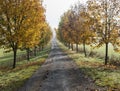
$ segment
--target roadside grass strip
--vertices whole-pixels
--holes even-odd
[[[29,61],[22,61],[17,63],[17,67],[15,69],[9,68],[11,67],[0,68],[0,91],[17,91],[22,85],[23,87],[23,85],[34,73],[34,71],[35,73],[37,69],[40,68],[40,67],[45,61],[49,54],[50,50],[50,44],[49,46],[42,51],[41,51],[37,57],[32,59]]]

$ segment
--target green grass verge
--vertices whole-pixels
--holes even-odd
[[[29,61],[22,61],[17,63],[17,67],[14,69],[10,69],[9,67],[7,68],[0,69],[0,91],[17,91],[18,89],[19,88],[24,84],[27,79],[28,81],[28,77],[29,79],[35,71],[42,65],[48,56],[48,55],[50,51],[50,45],[48,45],[44,50],[37,54],[37,57],[36,57],[32,59],[28,62]]]
[[[105,60],[94,57],[91,57],[85,58],[83,54],[79,53],[74,52],[76,51],[67,50],[69,49],[63,45],[63,44],[59,42],[60,47],[70,56],[68,57],[71,57],[76,63],[85,74],[87,76],[93,79],[96,84],[96,85],[106,87],[108,88],[108,91],[120,91],[120,68],[112,65],[103,66],[105,65],[103,65],[104,61]],[[111,90],[114,89],[116,90]]]
[[[105,55],[105,45],[104,45],[99,48],[92,48],[91,46],[87,45],[86,46],[87,54],[88,56],[91,52],[92,54],[92,56],[95,57],[102,59],[104,59]],[[109,44],[108,57],[109,55],[109,62],[120,62],[120,53],[113,50],[115,49],[113,48],[112,44]],[[79,49],[81,52],[82,54],[83,50],[83,45],[79,45]],[[74,46],[75,48],[75,45]]]
[[[15,70],[11,70],[3,72],[0,73],[0,91],[17,91],[17,87],[18,89],[21,85],[22,87],[22,85],[28,78],[32,76],[32,74],[40,67],[40,63],[43,61],[39,62],[41,61],[33,63],[28,63],[28,64],[21,67],[17,67]]]
[[[13,52],[12,51],[7,53],[4,53],[4,49],[0,49],[1,52],[0,54],[0,69],[2,67],[4,68],[4,67],[8,67],[9,66],[9,67],[12,67],[13,64]],[[45,49],[43,51],[37,52],[37,56],[31,57],[30,60],[35,60],[39,58],[44,57],[48,55],[45,55],[46,52],[49,51],[49,48],[48,48],[50,44],[46,45]],[[25,50],[21,51],[21,50],[18,50],[18,52],[17,52],[17,60],[19,60],[17,61],[17,64],[20,64],[21,62],[18,61],[24,61],[24,62],[27,62],[27,60],[22,60],[26,58],[22,58],[23,55],[26,55],[26,51]],[[22,58],[22,59],[21,58]]]
[[[10,52],[4,53],[5,50],[4,49],[0,49],[0,67],[7,66],[11,66],[13,63],[13,52],[12,51]],[[18,50],[17,55],[17,57],[22,56],[20,55],[26,54],[26,51],[24,51]]]

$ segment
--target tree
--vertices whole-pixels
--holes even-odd
[[[42,6],[42,1],[36,0],[0,0],[0,33],[1,36],[0,40],[3,47],[6,48],[10,49],[12,48],[14,54],[14,58],[13,67],[14,69],[16,65],[16,59],[17,49],[21,48],[23,45],[23,38],[25,38],[26,34],[23,33],[30,33],[30,34],[27,35],[31,35],[32,30],[33,32],[35,27],[36,30],[40,24],[39,22],[44,18],[40,16],[43,16],[44,10]],[[31,36],[33,39],[31,40],[37,39],[34,37],[34,38]],[[36,32],[35,32],[35,34],[38,34]],[[33,35],[35,36],[37,35],[35,35]]]
[[[58,28],[60,36],[62,42],[67,43],[69,42],[69,38],[68,35],[69,37],[68,32],[68,12],[64,13],[64,14],[61,18],[61,20],[59,24],[59,28]]]
[[[43,23],[43,27],[41,28],[40,39],[38,46],[39,44],[39,49],[40,47],[43,51],[43,47],[50,41],[52,33],[51,34],[51,29],[48,23],[44,22],[46,23]]]
[[[118,15],[120,15],[120,1],[118,0],[89,0],[88,2],[88,6],[89,12],[94,19],[95,19],[94,23],[93,30],[95,30],[98,37],[97,36],[97,40],[98,40],[96,44],[97,44],[97,47],[99,47],[103,45],[104,43],[106,47],[105,52],[105,65],[107,65],[108,61],[108,55],[109,45],[108,47],[109,43],[110,43],[114,45],[116,42],[117,37],[118,39],[118,29],[116,28],[118,24]]]
[[[91,29],[91,27],[93,23],[92,20],[93,22],[93,18],[89,16],[89,13],[88,15],[87,10],[85,6],[79,3],[78,3],[65,13],[64,14],[62,18],[61,17],[61,21],[60,23],[59,30],[64,34],[58,33],[62,35],[63,38],[64,36],[64,40],[68,42],[70,46],[70,42],[71,44],[75,43],[76,45],[76,50],[78,53],[78,44],[83,44],[85,56],[87,56],[86,53],[85,46],[86,44],[90,44],[92,39],[93,38],[95,34],[94,33]]]
[[[79,19],[80,14],[81,10],[81,8],[84,6],[82,4],[78,3],[79,4],[74,4],[76,5],[72,7],[71,10],[71,16],[69,17],[71,25],[70,23],[70,26],[73,34],[73,38],[75,45],[76,43],[76,52],[78,52],[78,46],[80,42],[81,38],[80,40],[81,36],[80,38],[81,32],[80,32],[82,28],[81,24],[82,26],[82,23]]]
[[[94,39],[95,35],[96,37],[95,33],[91,28],[93,24],[93,20],[94,20],[89,14],[86,7],[83,7],[83,8],[80,13],[79,20],[81,23],[81,32],[80,30],[81,34],[80,33],[81,40],[80,41],[83,45],[84,52],[85,58],[87,56],[86,49],[86,45],[89,45],[93,43]]]

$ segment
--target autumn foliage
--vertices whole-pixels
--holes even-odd
[[[107,65],[108,61],[108,56],[109,44],[112,44],[116,51],[119,51],[119,47],[118,47],[120,43],[119,37],[119,33],[120,23],[119,24],[120,18],[120,1],[118,0],[88,0],[86,4],[87,5],[84,5],[78,2],[78,3],[71,7],[71,9],[70,9],[62,15],[61,20],[59,24],[58,32],[59,38],[62,42],[70,48],[70,46],[73,50],[73,44],[76,44],[76,50],[78,53],[78,45],[83,45],[84,53],[85,56],[87,56],[86,49],[86,45],[90,45],[91,47],[98,48],[102,46],[103,45],[105,45],[105,65]]]
[[[14,54],[14,57],[13,68],[15,68],[16,62],[16,58],[17,50],[20,49],[26,49],[28,54],[28,61],[29,59],[29,50],[44,44],[45,43],[41,43],[41,40],[43,40],[42,34],[44,34],[44,40],[45,38],[47,43],[48,42],[50,38],[49,39],[47,38],[51,36],[49,35],[48,37],[46,34],[47,32],[50,33],[50,29],[48,24],[46,23],[45,14],[45,10],[43,6],[42,5],[42,0],[0,0],[0,43],[1,47],[2,47],[8,50],[8,51],[12,50]]]

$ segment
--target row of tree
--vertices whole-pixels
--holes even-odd
[[[46,21],[45,16],[45,9],[42,4],[42,0],[0,0],[0,46],[8,51],[13,51],[14,55],[13,69],[16,65],[16,60],[17,50],[20,49],[25,49],[27,52],[28,57],[27,58],[29,61],[29,51],[32,49],[36,50],[37,47],[43,47],[47,41],[48,42],[50,40],[51,34],[50,28]]]
[[[108,61],[108,53],[109,47],[108,45],[111,43],[117,51],[120,45],[119,33],[120,27],[120,0],[88,0],[86,4],[84,5],[78,2],[78,3],[71,7],[68,11],[64,13],[59,24],[58,33],[60,40],[64,42],[66,44],[73,49],[73,44],[76,44],[76,50],[78,53],[78,46],[79,44],[83,44],[83,46],[85,57],[86,55],[87,57],[85,45],[90,45],[94,47],[100,47],[103,45],[105,45],[106,46],[105,53],[105,65],[107,65]]]

